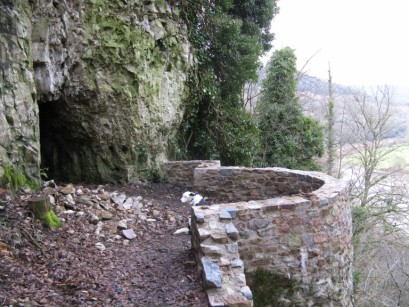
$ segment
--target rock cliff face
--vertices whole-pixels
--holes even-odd
[[[28,173],[38,170],[41,149],[41,167],[47,168],[50,176],[58,180],[96,182],[131,181],[138,178],[157,163],[167,158],[167,144],[174,135],[183,114],[182,100],[186,91],[185,83],[191,62],[186,28],[181,19],[177,5],[171,6],[167,1],[71,0],[49,1],[45,0],[27,1],[8,1],[0,10],[0,24],[2,99],[0,106],[4,111],[1,116],[0,157],[4,162],[23,162]]]
[[[40,157],[38,109],[36,102],[36,93],[34,81],[31,38],[32,32],[32,25],[30,19],[32,14],[30,5],[22,0],[15,3],[11,1],[2,1],[0,8],[0,123],[0,178],[3,174],[3,167],[18,164],[24,166],[26,173],[32,175],[38,172]]]

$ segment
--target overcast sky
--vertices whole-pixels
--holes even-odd
[[[333,81],[338,84],[360,86],[385,85],[409,86],[409,3],[404,0],[307,0],[279,0],[280,13],[273,20],[271,31],[275,34],[274,49],[279,49],[287,46],[294,49],[298,59],[298,70],[302,67],[311,56],[318,52],[311,60],[305,69],[309,74],[324,79],[328,79],[328,63],[330,63]]]

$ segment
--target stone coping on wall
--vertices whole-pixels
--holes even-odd
[[[322,173],[298,171],[280,168],[261,168],[221,167],[219,161],[185,161],[181,163],[174,161],[170,169],[178,169],[179,176],[183,177],[183,173],[193,172],[193,181],[192,187],[204,194],[230,200],[228,202],[199,207],[192,207],[192,244],[196,253],[196,257],[203,274],[203,280],[208,296],[210,306],[252,306],[252,292],[246,282],[246,274],[253,272],[259,267],[284,276],[289,276],[298,283],[299,287],[290,298],[284,288],[281,300],[283,306],[295,303],[299,305],[335,303],[340,306],[351,306],[352,286],[352,223],[350,205],[346,202],[348,189],[346,183]]]

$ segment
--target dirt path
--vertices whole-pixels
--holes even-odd
[[[190,246],[190,235],[173,235],[174,230],[185,226],[189,212],[189,206],[179,202],[181,190],[165,184],[141,184],[124,186],[105,186],[99,189],[106,194],[116,191],[133,197],[142,196],[141,207],[137,212],[130,210],[122,210],[114,205],[109,207],[109,202],[94,201],[96,187],[75,186],[76,190],[93,191],[88,193],[94,203],[78,203],[79,196],[74,192],[75,208],[67,209],[66,196],[55,193],[57,215],[65,218],[64,225],[61,229],[51,231],[32,218],[27,209],[27,200],[31,195],[20,195],[13,201],[9,201],[0,213],[0,305],[41,306],[207,306],[206,294],[202,288]],[[131,240],[124,240],[116,226],[119,220],[126,220],[130,229],[134,230],[136,238]],[[106,211],[112,213],[113,217],[98,224],[89,222],[92,214],[99,215]],[[96,243],[101,243],[106,248],[102,251],[96,248]],[[95,233],[99,226],[100,234]]]

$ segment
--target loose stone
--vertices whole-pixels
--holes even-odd
[[[133,229],[124,229],[126,230],[122,230],[122,233],[125,238],[129,240],[135,239],[136,238],[136,234],[134,233]]]
[[[75,193],[75,188],[72,184],[68,184],[68,185],[61,189],[60,188],[60,193],[67,195],[67,194],[71,194]]]
[[[99,242],[98,241],[95,245],[95,247],[99,250],[103,251],[107,249],[106,248],[103,243]]]
[[[103,211],[101,215],[101,219],[104,220],[109,220],[113,218],[113,214],[111,212],[107,211]]]
[[[127,229],[127,221],[125,220],[120,220],[122,221],[118,221],[117,226],[117,227],[119,230],[123,230]]]

